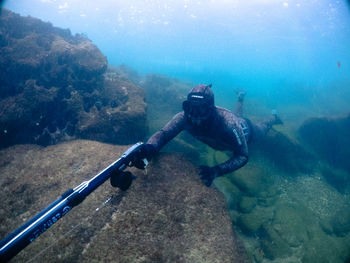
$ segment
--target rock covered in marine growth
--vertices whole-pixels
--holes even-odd
[[[350,173],[350,164],[348,160],[350,153],[350,113],[348,116],[336,118],[310,118],[303,123],[299,129],[299,132],[303,140],[322,158],[334,166],[345,169]]]
[[[0,19],[0,147],[21,143],[35,143],[43,145],[49,145],[66,139],[81,138],[97,140],[110,143],[127,144],[141,139],[145,136],[146,128],[146,120],[144,96],[143,91],[115,70],[107,70],[107,59],[93,43],[83,35],[71,35],[70,31],[54,27],[50,24],[31,17],[23,17],[2,8]]]
[[[208,188],[203,185],[198,177],[196,168],[183,157],[172,154],[163,154],[150,163],[147,174],[139,170],[132,170],[137,177],[128,191],[122,193],[107,182],[96,190],[80,204],[14,258],[13,262],[26,262],[34,258],[38,262],[218,262],[247,262],[245,251],[234,233],[222,194],[214,188]],[[0,238],[4,237],[54,200],[62,193],[88,179],[121,155],[127,147],[109,145],[91,141],[78,140],[47,147],[31,145],[16,145],[0,151],[0,184],[1,188],[0,195],[2,202],[0,210]],[[111,200],[104,208],[103,203],[112,196]]]
[[[299,133],[304,142],[323,160],[324,160],[330,165],[321,167],[322,173],[326,180],[340,192],[350,191],[350,164],[349,160],[350,152],[350,113],[348,116],[335,118],[310,118],[303,123],[299,129]]]

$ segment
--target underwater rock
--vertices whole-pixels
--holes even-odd
[[[214,182],[215,186],[224,194],[229,209],[232,210],[232,209],[237,210],[240,199],[242,194],[241,193],[238,187],[234,184],[225,176],[221,176],[221,177],[216,178]]]
[[[347,157],[350,156],[350,113],[347,117],[339,118],[312,118],[305,121],[299,129],[300,136],[305,143],[307,145],[314,151],[317,156],[328,163],[328,165],[325,164],[320,167],[321,173],[328,183],[341,193],[345,193],[349,192],[350,184],[350,165]]]
[[[161,154],[150,163],[147,173],[136,169],[131,169],[137,177],[128,191],[124,192],[111,187],[108,182],[101,186],[86,198],[84,202],[75,208],[14,258],[13,262],[26,262],[32,259],[42,262],[248,262],[243,247],[233,231],[223,195],[214,188],[208,188],[202,184],[197,174],[197,169],[182,156],[171,154]],[[0,151],[0,183],[1,187],[0,196],[2,203],[0,210],[0,238],[4,237],[54,200],[69,188],[73,187],[90,178],[121,155],[127,147],[110,145],[92,141],[77,140],[46,147],[34,145],[16,145]],[[106,204],[109,197],[113,198]]]
[[[265,224],[272,221],[273,215],[273,211],[270,209],[266,209],[256,206],[251,212],[247,213],[241,213],[237,221],[237,224],[244,233],[249,236],[254,235],[259,235],[260,233],[261,227]]]
[[[122,144],[128,144],[143,140],[146,135],[147,130],[146,109],[146,104],[144,100],[144,93],[142,89],[136,86],[122,76],[119,75],[118,71],[112,69],[108,69],[104,76],[104,88],[100,93],[95,95],[96,101],[89,112],[83,111],[77,124],[76,129],[76,137],[81,138],[95,140],[111,143]]]
[[[284,240],[283,240],[272,226],[268,224],[264,224],[262,228],[264,233],[265,239],[263,239],[262,244],[262,248],[264,252],[265,257],[271,260],[274,260],[278,258],[282,258],[287,256],[291,254],[292,250]]]
[[[341,209],[334,215],[330,221],[333,231],[333,233],[340,237],[344,236],[350,232],[350,206],[346,206]]]
[[[262,219],[262,218],[258,216],[258,215],[254,210],[254,213],[246,214],[241,214],[238,219],[237,222],[237,224],[240,228],[245,234],[250,235],[256,233],[262,225],[263,224]]]
[[[113,66],[110,65],[109,68],[116,72],[122,77],[126,80],[130,81],[134,84],[138,86],[143,83],[142,82],[143,77],[141,77],[137,71],[124,64],[121,65],[117,67]]]
[[[146,118],[146,105],[144,101],[144,94],[142,90],[120,74],[107,69],[107,59],[89,39],[82,35],[72,36],[69,30],[57,28],[36,18],[28,17],[23,17],[3,8],[0,18],[0,81],[1,85],[0,94],[0,148],[21,143],[36,143],[42,145],[49,145],[62,141],[77,138],[92,139],[110,143],[127,144],[143,139],[147,131]]]
[[[205,188],[197,176],[197,169],[183,157],[171,154],[163,154],[153,161],[146,175],[141,176],[136,180],[127,196],[120,205],[118,211],[113,215],[114,219],[92,239],[88,247],[84,250],[82,259],[88,261],[115,261],[117,257],[121,262],[241,262],[246,260],[237,239],[232,238],[232,226],[228,214],[223,196],[214,188]],[[181,162],[181,169],[177,166]],[[101,258],[101,254],[106,257]]]
[[[0,57],[1,73],[0,78],[2,85],[0,97],[3,98],[21,93],[27,80],[35,80],[39,86],[45,86],[46,88],[57,87],[63,88],[71,85],[76,89],[90,92],[100,86],[103,80],[103,75],[107,66],[107,59],[91,41],[82,35],[78,35],[72,36],[70,31],[54,27],[49,23],[44,22],[38,19],[30,17],[23,17],[3,8],[0,18],[0,34],[7,42],[0,47]]]
[[[253,163],[248,163],[247,165],[240,169],[234,172],[233,174],[229,176],[229,179],[244,193],[251,196],[257,196],[264,191],[269,187],[271,183],[271,179],[269,175],[268,170]]]
[[[350,246],[349,238],[343,237],[336,237],[336,239],[324,233],[319,232],[317,233],[313,233],[310,237],[310,241],[303,245],[303,251],[302,256],[300,262],[306,263],[323,262],[337,262],[341,263],[345,262],[349,262],[350,258],[349,253],[349,244]]]
[[[24,223],[55,200],[67,190],[78,185],[83,181],[91,178],[106,166],[119,157],[127,147],[109,145],[91,141],[77,140],[52,146],[44,147],[36,145],[18,145],[7,148],[0,151],[0,184],[1,188],[0,195],[2,202],[0,209],[0,240],[8,234]],[[75,208],[14,258],[12,262],[25,262],[35,258],[34,262],[77,262],[81,252],[94,234],[111,220],[111,215],[114,211],[113,206],[108,206],[96,212],[96,208],[100,207],[109,196],[120,193],[106,183],[100,187],[85,199],[83,203]]]
[[[252,211],[257,204],[257,199],[253,197],[246,196],[242,196],[240,201],[239,204],[239,210],[243,213],[248,213]]]
[[[327,183],[334,187],[337,191],[343,194],[347,193],[349,192],[350,184],[350,177],[349,172],[346,171],[342,169],[339,169],[327,166],[328,165],[323,165],[320,169],[322,175],[325,179]]]
[[[304,147],[297,142],[291,139],[282,133],[275,130],[271,129],[267,135],[263,138],[258,141],[254,142],[251,146],[252,152],[255,151],[259,152],[261,155],[272,161],[274,165],[280,169],[288,174],[293,175],[300,173],[311,173],[314,167],[315,163],[315,159],[313,155],[307,151],[306,151]]]
[[[307,242],[312,235],[315,215],[314,215],[305,207],[301,203],[293,205],[291,204],[285,204],[281,202],[281,203],[276,204],[276,208],[275,213],[272,224],[274,229],[283,240],[287,242],[290,247],[298,247]]]
[[[310,118],[303,123],[299,129],[299,133],[304,142],[321,158],[334,167],[343,169],[350,173],[350,164],[349,160],[350,152],[350,113],[348,116],[336,118]],[[337,188],[338,183],[334,182],[334,183]]]
[[[274,205],[278,198],[280,191],[274,187],[277,187],[274,185],[272,185],[268,187],[263,191],[259,193],[258,200],[257,199],[258,205],[259,205],[263,207],[269,207]]]

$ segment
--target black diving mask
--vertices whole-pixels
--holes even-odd
[[[186,116],[194,123],[198,125],[209,117],[211,108],[212,108],[205,100],[200,97],[202,96],[194,97],[194,99],[193,96],[191,98],[183,102],[183,109],[185,113]]]
[[[209,114],[210,108],[209,104],[197,102],[187,100],[183,102],[183,109],[186,114],[197,118],[202,118],[206,117]]]

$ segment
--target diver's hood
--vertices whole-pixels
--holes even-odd
[[[193,88],[192,89],[188,95],[187,97],[187,101],[197,103],[201,103],[206,104],[209,106],[214,106],[214,96],[213,92],[211,88],[212,85],[210,84],[208,85],[198,85]]]
[[[214,107],[214,95],[211,89],[211,85],[198,85],[193,88],[187,96],[187,100],[183,102],[183,109],[187,118],[193,123],[197,125],[201,124],[205,120],[209,118],[211,112]]]

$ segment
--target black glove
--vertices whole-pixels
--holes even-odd
[[[140,149],[138,154],[137,159],[132,162],[132,166],[134,166],[140,169],[146,169],[144,168],[148,165],[146,163],[145,165],[144,159],[147,159],[147,161],[150,161],[153,156],[156,152],[156,150],[154,146],[150,144],[143,144]]]
[[[202,166],[199,167],[200,171],[199,174],[201,179],[206,186],[209,187],[212,183],[215,178],[219,175],[219,171],[218,168],[214,167]]]

